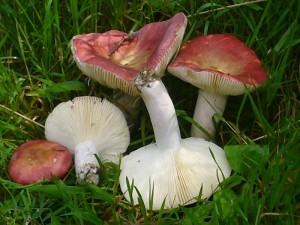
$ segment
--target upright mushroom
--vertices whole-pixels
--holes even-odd
[[[136,77],[141,71],[149,69],[153,70],[159,78],[163,75],[165,70],[172,57],[179,49],[187,23],[187,19],[183,13],[179,13],[170,19],[165,21],[152,23],[146,25],[136,32],[129,34],[119,31],[113,30],[103,33],[93,33],[74,36],[71,42],[71,47],[74,58],[77,65],[82,72],[88,76],[94,79],[103,85],[113,88],[119,89],[130,95],[135,96],[139,95],[139,90],[134,86],[134,81]],[[131,102],[136,101],[131,96]]]
[[[174,60],[168,67],[168,72],[181,79],[199,88],[198,97],[193,118],[205,129],[213,136],[215,133],[215,128],[212,120],[215,113],[222,115],[225,108],[228,95],[239,95],[257,88],[266,80],[267,75],[261,64],[261,63],[255,52],[234,36],[227,34],[213,34],[209,35],[201,36],[187,42],[180,50],[177,56]],[[197,137],[208,138],[204,133],[194,126],[192,126],[191,135]],[[218,116],[214,121],[219,121]]]
[[[19,146],[13,154],[8,167],[8,172],[11,179],[18,183],[23,184],[31,184],[40,181],[44,179],[51,181],[53,175],[59,178],[66,174],[70,166],[72,161],[72,157],[69,150],[64,146],[60,144],[50,141],[42,140],[32,140],[26,142]]]
[[[160,209],[165,200],[165,208],[172,208],[196,202],[195,198],[199,196],[202,189],[201,198],[208,198],[216,189],[221,181],[230,175],[231,169],[227,161],[223,150],[215,144],[202,139],[193,137],[185,139],[181,139],[178,123],[174,107],[166,89],[161,80],[151,76],[151,71],[144,71],[135,81],[137,88],[141,91],[141,95],[148,110],[151,120],[155,136],[156,143],[145,146],[123,157],[121,164],[120,185],[121,189],[124,194],[126,199],[130,200],[132,195],[134,205],[138,203],[138,196],[137,189],[141,195],[146,207],[156,210]],[[128,189],[127,181],[136,188],[131,193]]]
[[[69,148],[71,152],[75,155],[75,168],[77,177],[79,182],[86,181],[97,185],[99,181],[99,164],[95,155],[97,155],[102,162],[110,161],[115,163],[119,162],[121,154],[126,151],[130,140],[128,126],[123,113],[114,105],[105,99],[101,99],[96,97],[84,96],[74,98],[72,101],[64,102],[57,105],[47,118],[45,125],[45,134],[47,139],[57,142]]]

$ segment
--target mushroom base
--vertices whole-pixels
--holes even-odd
[[[94,164],[86,163],[88,164],[84,164],[79,170],[78,168],[77,176],[78,182],[81,183],[87,182],[92,184],[96,185],[99,183],[101,174],[99,166],[98,166]]]

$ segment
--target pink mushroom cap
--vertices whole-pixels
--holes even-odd
[[[141,72],[151,70],[157,77],[162,77],[169,61],[179,48],[182,40],[187,22],[186,16],[182,13],[179,13],[170,19],[165,21],[152,23],[146,25],[138,31],[129,35],[121,31],[113,30],[103,33],[93,33],[74,36],[71,41],[72,47],[72,52],[79,69],[88,76],[94,79],[103,85],[113,88],[121,89],[131,96],[140,94],[134,84],[134,80]]]
[[[15,152],[14,152],[8,167],[8,173],[12,180],[18,183],[23,184],[30,184],[46,179],[50,181],[52,180],[52,174],[58,178],[64,176],[67,172],[71,164],[72,160],[71,154],[67,148],[57,143],[51,141],[41,140],[32,140],[26,142],[18,147]]]
[[[267,75],[261,64],[259,59],[254,51],[248,47],[244,43],[234,36],[227,34],[212,34],[201,36],[187,42],[180,50],[177,56],[174,60],[168,67],[168,71],[175,76],[195,86],[204,90],[223,95],[239,95],[245,93],[247,88],[251,91],[258,87],[267,79]]]

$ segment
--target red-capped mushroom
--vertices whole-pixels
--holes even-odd
[[[198,37],[186,43],[180,50],[177,56],[174,60],[168,67],[168,71],[175,76],[199,88],[198,97],[194,113],[194,120],[198,122],[206,131],[213,136],[215,132],[215,128],[212,119],[216,113],[222,115],[225,108],[228,95],[240,95],[247,91],[252,91],[261,85],[267,79],[267,75],[261,64],[261,63],[255,52],[248,47],[241,41],[237,38],[228,34],[212,34]],[[191,135],[197,137],[208,138],[204,133],[194,126],[192,126]],[[219,121],[217,116],[214,121]]]
[[[51,181],[53,175],[60,178],[66,174],[71,164],[72,160],[71,154],[67,148],[57,143],[49,141],[43,140],[32,140],[26,142],[18,147],[15,152],[14,152],[8,167],[8,173],[12,180],[18,183],[23,184],[31,184],[40,181],[44,179]]]
[[[170,19],[165,21],[152,23],[146,25],[138,31],[129,35],[121,31],[113,30],[103,33],[93,33],[74,36],[71,42],[71,47],[73,55],[78,67],[83,73],[99,82],[103,85],[113,88],[121,89],[126,93],[130,95],[139,95],[139,92],[134,83],[135,78],[144,70],[152,70],[158,77],[162,77],[169,61],[178,50],[182,40],[187,22],[186,16],[182,13],[179,13]]]

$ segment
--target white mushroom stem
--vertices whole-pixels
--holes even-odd
[[[141,95],[149,113],[154,132],[157,147],[162,150],[175,149],[180,145],[181,139],[179,127],[177,118],[174,106],[172,101],[162,81],[160,80],[149,80],[145,81],[139,76],[135,81],[137,88],[141,91]]]
[[[222,116],[226,105],[227,100],[227,96],[225,95],[221,95],[199,89],[198,96],[194,112],[193,119],[201,125],[211,136],[215,136],[215,126],[213,120],[217,123],[220,121],[219,117]],[[197,126],[192,125],[191,130],[191,136],[194,137],[203,138],[207,140],[210,138],[206,135],[206,134],[196,127]],[[218,116],[214,115],[218,114]]]
[[[80,143],[76,145],[74,149],[75,153],[75,169],[77,177],[79,182],[86,181],[90,183],[97,184],[99,183],[99,164],[96,157],[94,156],[98,154],[99,150],[97,150],[96,145],[91,141],[85,141],[87,142]]]

